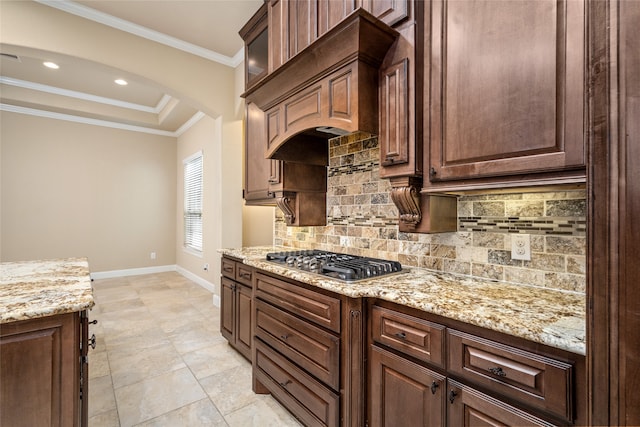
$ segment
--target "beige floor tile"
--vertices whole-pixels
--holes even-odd
[[[252,390],[252,386],[251,371],[243,366],[239,366],[207,377],[200,380],[200,383],[215,405],[224,416],[239,409],[255,402],[258,397]]]
[[[111,373],[114,388],[118,388],[186,367],[181,357],[172,345],[168,344],[162,344],[147,348],[143,351],[122,353],[120,357],[114,355],[110,361]]]
[[[251,369],[251,364],[225,342],[219,344],[208,346],[183,355],[183,359],[194,374],[199,380],[221,372],[238,367],[242,367],[246,369]]]
[[[229,414],[225,417],[229,427],[298,427],[302,425],[292,416],[287,412],[276,411],[263,399],[257,399],[253,404],[245,406]]]
[[[89,427],[120,427],[119,417],[118,416],[117,410],[113,410],[100,414],[94,416],[89,418],[88,423]]]
[[[207,396],[193,375],[186,367],[133,384],[119,388],[115,390],[116,398],[120,420],[122,426],[133,426],[202,399]]]
[[[209,426],[214,427],[229,427],[223,417],[209,399],[204,399],[167,413],[148,421],[139,424],[135,427],[177,427],[182,426],[205,427]]]
[[[220,333],[213,332],[207,329],[201,328],[195,328],[170,335],[168,336],[179,353],[184,354],[212,345],[224,343],[227,342]]]
[[[116,410],[116,402],[111,377],[109,376],[102,376],[104,377],[93,378],[89,378],[89,404],[88,413],[89,417],[115,410]]]
[[[100,351],[90,350],[88,356],[89,378],[96,378],[110,375],[110,370],[107,352],[105,351]]]

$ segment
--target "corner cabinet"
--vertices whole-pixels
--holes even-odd
[[[585,181],[587,116],[586,77],[586,25],[585,2],[581,0],[554,0],[501,2],[434,0],[425,11],[425,22],[430,28],[424,35],[425,52],[430,61],[425,68],[427,81],[424,90],[425,165],[428,171],[424,176],[423,191],[432,192],[543,184],[576,183]]]
[[[222,335],[228,340],[229,344],[247,359],[251,361],[252,343],[252,322],[253,290],[252,285],[253,269],[244,265],[240,262],[223,256],[222,262],[221,293],[221,319],[220,326]]]

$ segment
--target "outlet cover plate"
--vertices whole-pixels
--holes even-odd
[[[525,260],[530,261],[531,259],[530,234],[511,234],[511,258],[514,260]]]

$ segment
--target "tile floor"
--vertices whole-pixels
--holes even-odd
[[[219,332],[219,309],[213,306],[211,293],[178,273],[164,273],[93,281],[96,305],[89,313],[90,320],[97,319],[99,324],[90,325],[90,334],[95,333],[97,340],[96,348],[89,351],[89,427],[146,426],[226,426],[230,427],[271,426],[301,426],[298,422],[269,395],[255,395],[251,389],[251,364],[231,348]]]

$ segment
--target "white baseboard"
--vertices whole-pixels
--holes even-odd
[[[90,274],[92,279],[103,279],[129,276],[150,274],[166,272],[177,271],[177,265],[165,265],[163,266],[146,267],[129,269],[98,272],[93,272]]]
[[[212,283],[189,271],[180,266],[176,266],[175,271],[187,278],[198,284],[204,288],[210,291],[215,294],[216,286]]]

